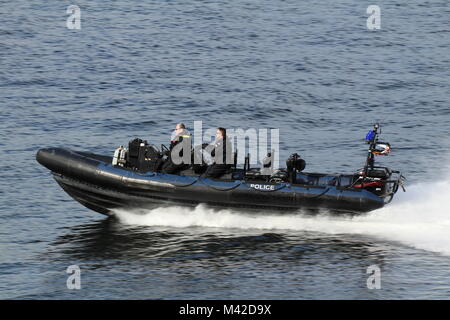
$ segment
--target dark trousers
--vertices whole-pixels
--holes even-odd
[[[188,166],[182,163],[183,164],[174,164],[170,158],[164,162],[164,163],[161,170],[164,173],[171,174],[175,174],[182,170],[186,169]]]
[[[209,166],[206,171],[205,174],[206,177],[215,178],[217,178],[226,173],[230,167],[230,165],[222,164],[214,164],[210,166]]]

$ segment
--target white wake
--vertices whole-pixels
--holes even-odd
[[[178,207],[160,208],[139,213],[135,212],[120,210],[115,211],[116,216],[125,224],[151,226],[188,227],[194,226],[222,228],[257,229],[266,230],[291,230],[320,232],[330,234],[358,234],[371,236],[392,241],[397,241],[416,248],[450,255],[450,179],[440,182],[416,184],[408,187],[407,193],[399,191],[391,204],[383,208],[362,216],[352,217],[338,217],[329,215],[309,216],[298,214],[282,215],[278,213],[259,215],[254,213],[248,214],[231,210],[216,210],[200,205],[195,208]]]

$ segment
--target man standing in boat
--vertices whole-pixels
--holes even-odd
[[[184,123],[178,123],[173,133],[172,133],[168,157],[164,164],[163,163],[162,172],[171,174],[176,173],[181,170],[189,166],[191,161],[191,136],[189,132],[185,127]]]
[[[216,132],[216,139],[214,144],[210,145],[206,148],[208,151],[211,150],[211,156],[214,157],[214,164],[210,165],[205,173],[206,177],[216,178],[226,173],[229,168],[231,168],[232,164],[231,153],[232,155],[232,147],[230,142],[226,134],[226,128],[219,127]]]

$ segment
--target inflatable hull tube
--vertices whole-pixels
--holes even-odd
[[[225,180],[205,178],[197,176],[187,176],[167,174],[156,172],[139,173],[131,170],[113,166],[110,157],[58,148],[40,149],[36,156],[37,161],[51,171],[58,184],[73,198],[88,208],[103,214],[110,214],[112,209],[120,208],[127,209],[149,209],[157,207],[175,205],[185,205],[194,206],[203,203],[213,207],[248,208],[261,212],[261,210],[273,209],[290,212],[300,209],[307,209],[313,214],[321,209],[327,209],[332,213],[356,214],[373,210],[384,206],[384,199],[364,189],[347,188],[330,185],[318,185],[314,186],[297,184],[260,182],[241,180]]]

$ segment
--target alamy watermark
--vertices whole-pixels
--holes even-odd
[[[67,268],[66,273],[71,275],[67,278],[66,284],[68,289],[73,290],[73,289],[77,289],[77,290],[81,289],[81,270],[79,266],[77,265],[72,265]]]
[[[71,5],[67,7],[66,12],[66,13],[70,15],[67,19],[66,24],[67,28],[72,30],[74,29],[78,30],[81,29],[81,10],[79,6],[75,5]]]
[[[381,8],[377,5],[369,5],[366,10],[366,12],[370,16],[367,18],[366,25],[369,30],[377,30],[381,29]],[[67,28],[73,30],[81,30],[81,10],[79,6],[75,5],[69,5],[66,10],[66,14],[71,15],[67,18],[66,23]]]
[[[369,30],[377,30],[381,29],[381,8],[377,5],[369,5],[366,10],[366,12],[370,16],[367,18],[366,25]],[[67,18],[66,23],[67,28],[73,30],[77,30],[81,29],[81,10],[79,6],[75,5],[69,5],[66,10],[66,14],[71,15]]]
[[[249,164],[262,164],[271,163],[271,168],[278,168],[279,164],[279,128],[274,128],[270,129],[264,128],[250,128],[246,129],[238,128],[226,128],[226,135],[225,139],[211,138],[216,136],[218,129],[214,128],[203,130],[203,125],[202,121],[194,121],[194,130],[192,136],[188,131],[190,139],[183,139],[182,142],[175,145],[171,151],[171,158],[173,163],[178,164],[194,164],[211,163],[231,165],[235,163],[240,165],[245,163],[245,159],[248,158]],[[200,155],[191,158],[191,143],[198,148],[197,153]],[[199,150],[198,146],[205,146]]]
[[[371,275],[367,278],[366,284],[368,289],[381,289],[381,272],[380,268],[376,265],[372,265],[367,268],[366,273]]]
[[[381,10],[379,6],[377,5],[369,5],[367,8],[366,12],[370,15],[367,19],[366,25],[369,30],[377,30],[381,29]]]

